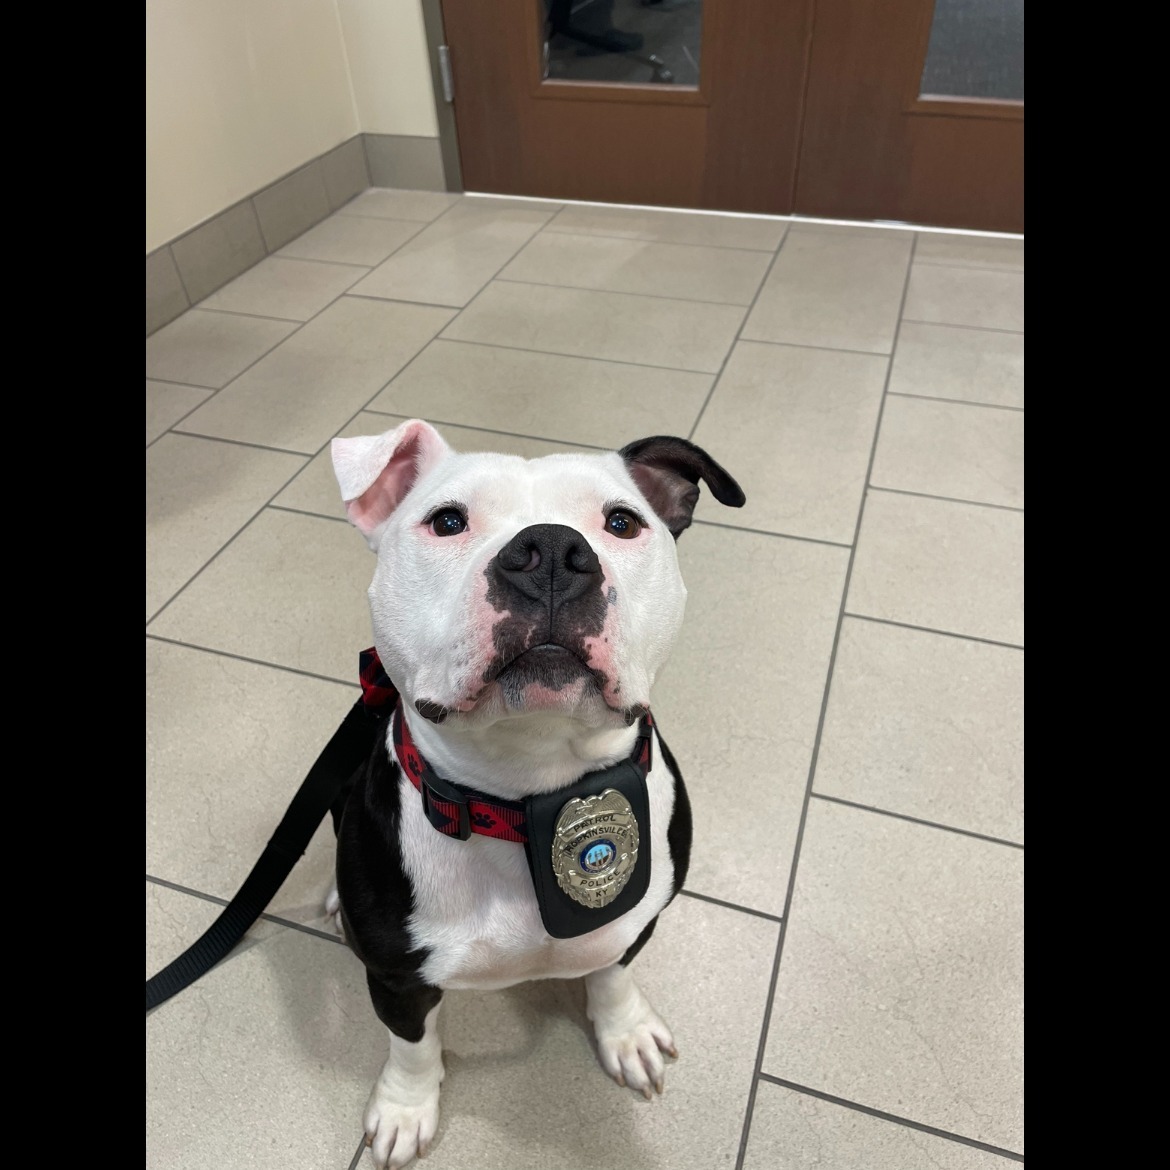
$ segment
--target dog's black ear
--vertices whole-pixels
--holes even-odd
[[[734,479],[702,449],[680,437],[656,436],[631,442],[619,452],[638,487],[676,539],[691,524],[695,506],[700,496],[699,479],[706,483],[716,500],[727,506],[742,507],[745,502],[744,493]]]

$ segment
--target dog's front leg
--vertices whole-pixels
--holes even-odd
[[[600,1061],[605,1071],[621,1085],[627,1085],[651,1099],[651,1085],[661,1094],[663,1087],[664,1069],[663,1052],[677,1058],[677,1051],[670,1029],[654,1010],[638,987],[623,962],[590,974],[585,979],[587,997],[586,1011],[595,1028]]]
[[[381,981],[368,971],[368,983],[376,1013],[389,1030],[390,1053],[374,1087],[364,1113],[364,1129],[376,1166],[397,1169],[405,1166],[418,1154],[425,1155],[438,1127],[439,1088],[444,1075],[437,1021],[442,993],[438,988],[417,984],[403,986]]]

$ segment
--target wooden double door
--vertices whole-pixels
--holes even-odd
[[[1023,0],[441,0],[464,185],[473,191],[608,202],[915,223],[1011,232],[1023,231]]]

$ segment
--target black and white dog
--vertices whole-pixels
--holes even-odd
[[[364,1126],[378,1166],[401,1167],[426,1150],[437,1129],[442,1064],[437,1019],[443,989],[497,989],[530,979],[583,977],[601,1064],[616,1081],[646,1095],[663,1090],[664,1054],[677,1055],[672,1034],[634,982],[628,966],[685,880],[691,840],[690,809],[681,776],[650,720],[650,689],[679,632],[686,598],[674,542],[691,521],[701,479],[721,503],[739,507],[745,499],[736,482],[703,451],[681,438],[649,438],[612,453],[555,455],[533,460],[496,454],[456,454],[426,422],[412,420],[381,436],[333,440],[333,463],[350,518],[378,556],[369,596],[377,657],[362,674],[368,693],[392,682],[399,697],[384,740],[348,793],[338,835],[337,887],[327,903],[365,967],[374,1009],[390,1033],[390,1053],[365,1110]]]

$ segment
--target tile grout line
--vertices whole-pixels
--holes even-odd
[[[265,259],[273,259],[306,262],[342,268],[361,268],[367,274],[374,268],[384,261],[379,261],[375,264],[364,264],[359,262],[349,261],[328,260],[317,257],[286,255],[282,250],[271,254]],[[288,247],[294,245],[296,241],[315,228],[328,221],[332,215],[307,230],[283,247]]]
[[[751,254],[764,254],[771,255],[776,252],[787,234],[787,229],[776,246],[768,248],[748,248],[734,245],[699,243],[634,236],[619,235],[611,233],[562,228],[558,230],[552,230],[547,226],[541,231],[553,235],[565,235],[583,239],[599,238],[620,240],[633,244],[643,244],[662,245],[672,247],[707,248],[743,252]]]
[[[981,326],[945,321],[936,321],[908,318],[904,318],[901,323],[964,329],[977,332],[989,332],[1024,337],[1024,330],[1017,330],[995,327]]]
[[[839,611],[833,638],[790,869],[780,927],[749,1093],[734,1170],[743,1170],[772,1013],[786,936],[791,917],[791,910],[803,841],[837,656],[867,496],[863,490],[854,531],[854,537],[843,582]],[[893,362],[891,357],[888,364],[865,477],[867,485],[873,467]],[[914,235],[907,260],[892,349],[896,349],[898,335],[909,286],[917,240]]]
[[[1014,512],[1023,515],[1025,509],[1020,507],[1004,505],[983,501],[959,498],[884,486],[872,484],[866,485],[868,490],[947,502],[952,502],[972,506]]]
[[[223,907],[229,906],[229,899],[208,893],[151,874],[146,872],[146,882]],[[344,946],[348,945],[340,938],[321,930],[262,911],[257,921],[264,920]]]
[[[594,357],[586,355],[566,353],[562,351],[540,350],[488,341],[448,337],[440,334],[435,340],[458,344],[483,346],[539,355],[563,357],[584,361],[601,362],[624,365],[642,369],[653,369],[674,372],[704,375],[708,377],[714,377],[716,372],[709,370],[698,370],[691,368],[662,366],[607,357]],[[594,290],[575,290],[579,291],[596,291]],[[464,309],[470,307],[471,302]]]
[[[463,306],[452,304],[445,304],[379,296],[367,293],[351,291],[354,286],[351,286],[351,290],[347,290],[346,295],[353,299],[360,299],[382,303],[399,304],[434,308],[458,312]],[[386,259],[392,259],[392,255]]]
[[[276,662],[259,659],[225,650],[152,633],[147,630],[145,638],[162,643],[264,667],[275,669],[323,682],[339,685],[353,690],[355,683],[349,681]],[[316,514],[299,513],[307,516]]]
[[[1022,644],[1011,643],[932,627],[926,627],[905,622],[847,611],[844,616],[853,619],[867,621],[942,636],[1015,650],[1023,652],[1025,648]]]
[[[415,225],[421,231],[435,220],[406,219],[387,216],[379,216],[354,212],[347,212],[343,209],[351,204],[347,203],[341,208],[331,214],[330,218],[337,216],[347,219],[359,219],[376,222],[407,224]],[[368,188],[365,190],[389,190],[386,188]],[[443,215],[448,208],[445,208],[444,211],[438,214]],[[355,199],[359,196],[354,196]]]
[[[664,296],[657,294],[589,286],[516,279],[497,275],[492,279],[499,283],[506,283],[538,288],[550,288],[601,293],[619,296],[629,296],[687,304],[696,304],[732,308],[749,309],[754,305],[756,293],[748,304],[726,301],[716,301],[676,296]],[[771,266],[771,261],[765,270],[765,277]],[[753,253],[757,255],[767,255],[767,253]],[[531,240],[524,245],[527,247]],[[519,256],[519,251],[514,258]]]
[[[168,254],[179,280],[180,286],[183,292],[187,302],[188,310],[192,305],[191,297],[181,270],[173,251],[173,246],[174,240],[163,246]]]
[[[1001,404],[988,403],[971,400],[946,398],[912,393],[891,391],[889,396],[902,397],[933,402],[954,403],[976,407],[1024,413],[1024,408]]]
[[[942,267],[963,269],[969,271],[1006,272],[1024,276],[1024,270],[1022,266],[1016,267],[1009,264],[1000,265],[965,263],[956,261],[929,259],[920,259],[915,262],[925,267]]]
[[[228,317],[247,317],[256,321],[280,321],[290,324],[306,325],[315,317],[329,307],[338,298],[334,298],[321,309],[316,309],[309,317],[278,317],[270,312],[250,312],[246,309],[221,309],[212,304],[199,303],[199,312],[217,312]],[[300,260],[301,256],[269,256],[268,260]],[[342,296],[365,277],[357,276],[342,292]],[[331,264],[330,260],[304,260],[308,264]],[[219,296],[220,289],[208,295],[207,300],[214,296]],[[346,264],[345,268],[358,268],[360,264]],[[373,269],[362,267],[364,272],[368,277]],[[334,268],[341,268],[340,264],[335,264]],[[223,288],[228,288],[226,283]]]
[[[155,376],[146,375],[145,381],[158,382],[169,386],[186,387],[206,391],[209,396],[217,391],[218,387],[203,385],[191,382],[185,382],[173,379],[162,378]]]
[[[169,427],[147,443],[146,448],[148,449],[161,439],[165,434],[186,434],[186,432],[176,432],[173,428],[177,426],[209,400],[214,392],[209,392],[202,401],[193,406],[186,412],[171,423]],[[189,384],[175,383],[168,383],[168,385],[182,386],[197,389],[207,389],[200,387],[194,387]]]
[[[359,1140],[358,1146],[353,1156],[348,1165],[347,1170],[356,1170],[359,1164],[363,1154],[367,1147],[366,1138],[364,1134]]]
[[[547,230],[547,227],[557,220],[561,214],[565,212],[568,207],[568,203],[561,203],[551,217],[548,222],[542,230]]]
[[[1024,844],[1013,841],[905,814],[814,791],[810,794],[814,798],[873,813],[944,831],[958,834],[1024,851]]]
[[[303,261],[338,266],[358,267],[365,269],[367,275],[386,262],[402,247],[403,247],[429,225],[413,223],[419,230],[396,246],[378,260],[368,264],[355,261],[326,260],[320,257],[314,257],[292,254],[285,255],[281,253],[276,254],[279,258]],[[407,221],[368,220],[365,222],[409,222]],[[295,247],[295,240],[285,247]],[[358,217],[346,217],[351,220]]]
[[[531,435],[446,420],[428,418],[435,426],[447,426],[503,436],[550,443],[575,448],[583,448],[588,450],[608,453],[616,448],[593,444],[589,444],[537,435]],[[408,419],[415,416],[405,415],[398,411],[389,411],[366,407],[367,412],[386,415],[386,417]]]
[[[781,1087],[893,1123],[935,1136],[1023,1163],[1023,1155],[1010,1150],[896,1115],[765,1073],[760,1073],[761,1079]]]
[[[274,510],[338,523],[349,524],[350,522],[347,518],[308,510],[270,502],[264,506],[268,510]]]
[[[778,924],[782,921],[779,916],[753,908],[686,889],[678,890],[678,895],[718,906],[722,908],[760,918]],[[227,906],[231,900],[166,879],[154,874],[146,873],[146,880],[151,883],[222,906]],[[342,945],[346,945],[342,939],[327,932],[277,915],[265,912],[260,915],[262,919],[308,933]]]
[[[740,323],[730,344],[687,436],[688,441],[692,441],[694,436],[727,366],[742,336],[743,331],[773,270],[789,237],[787,231],[776,249],[766,268],[750,304],[745,311]]]
[[[256,443],[251,441],[235,439],[224,436],[213,435],[187,430],[171,431],[173,435],[180,437],[191,437],[207,441],[224,443],[274,453],[291,455],[303,458],[312,458],[306,452],[280,447]],[[183,420],[179,420],[173,425],[177,426]]]
[[[756,338],[740,338],[744,342],[752,344],[761,344],[771,346],[814,350],[824,352],[845,353],[888,360],[892,357],[892,352],[880,352],[873,350],[860,350],[850,348],[771,340]]]
[[[457,196],[453,202],[449,204],[433,218],[428,220],[408,220],[387,216],[366,215],[355,212],[346,212],[343,208],[352,206],[353,200],[344,205],[332,214],[353,218],[385,220],[402,223],[414,223],[421,224],[423,228],[429,226],[443,217],[463,200],[463,196]],[[403,188],[384,188],[370,187],[365,191],[408,190]],[[445,194],[445,192],[431,192],[435,194]],[[355,201],[364,192],[354,197]]]
[[[692,523],[739,532],[743,532],[782,539],[793,540],[844,549],[851,549],[852,545],[840,542],[783,532],[774,531],[696,518]]]
[[[236,281],[258,268],[258,264],[205,298],[199,306],[202,311],[252,318],[304,324],[313,319],[339,299],[334,297],[318,310],[314,310],[308,318],[284,317],[241,310],[223,308],[207,305],[206,300],[218,295]],[[369,276],[375,266],[361,265],[299,257],[286,257],[271,254],[266,259],[313,263],[337,268],[360,269],[360,275],[355,276],[342,291],[343,296],[362,280]]]
[[[780,916],[715,897],[684,888],[678,891],[679,895],[708,903],[761,918],[779,924],[781,920]]]

